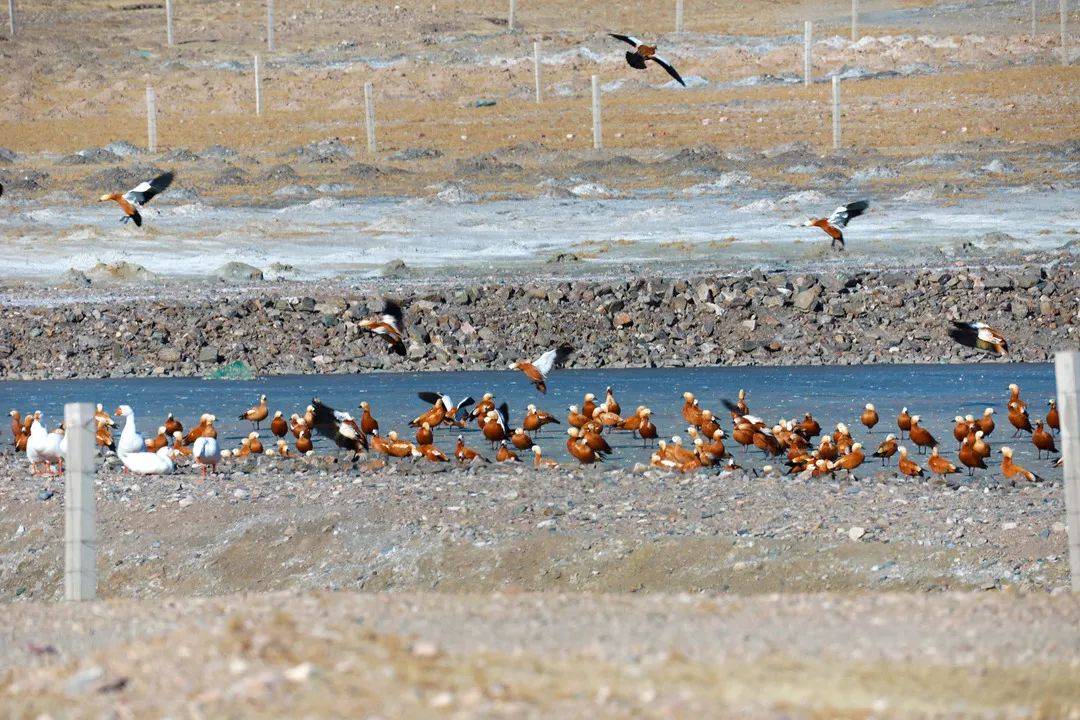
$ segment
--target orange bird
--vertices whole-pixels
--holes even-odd
[[[124,214],[120,220],[123,224],[130,220],[134,222],[136,226],[142,227],[142,217],[138,209],[143,207],[154,197],[169,187],[174,177],[173,172],[166,172],[148,181],[144,181],[132,189],[124,193],[116,192],[102,195],[98,202],[113,201],[119,205]]]
[[[1055,400],[1051,399],[1048,402],[1049,409],[1047,413],[1045,421],[1046,425],[1056,432],[1060,432],[1060,419]]]
[[[276,411],[271,423],[270,428],[273,435],[279,438],[283,437],[287,434],[289,429],[287,423],[283,417],[282,411]]]
[[[836,208],[828,218],[808,219],[803,225],[807,227],[817,226],[832,238],[831,247],[839,246],[840,250],[844,250],[844,240],[843,231],[850,220],[862,214],[868,209],[869,205],[867,201],[863,200],[850,203]]]
[[[1040,481],[1043,479],[1034,473],[1013,462],[1012,458],[1013,452],[1011,448],[1007,447],[1002,447],[1000,451],[1003,456],[1001,468],[1003,476],[1010,480],[1020,476],[1030,482]]]
[[[382,338],[388,345],[393,352],[402,357],[406,356],[406,348],[403,340],[404,326],[402,309],[397,302],[386,299],[382,311],[376,316],[363,320],[357,324],[359,328]]]
[[[1046,452],[1048,455],[1052,453],[1058,453],[1054,440],[1053,435],[1045,430],[1043,421],[1037,421],[1032,434],[1032,441],[1037,449],[1037,457],[1040,457],[1042,452]]]
[[[866,404],[863,412],[860,417],[861,423],[868,428],[868,431],[872,432],[874,427],[879,421],[879,416],[873,404]]]
[[[572,352],[572,348],[568,345],[563,345],[553,349],[549,350],[533,361],[519,361],[510,365],[510,369],[516,369],[522,371],[525,375],[535,386],[540,393],[546,394],[546,379],[554,367],[564,362]]]
[[[901,445],[898,450],[900,457],[898,463],[898,469],[905,475],[912,477],[922,477],[924,473],[921,467],[909,458],[907,449]]]

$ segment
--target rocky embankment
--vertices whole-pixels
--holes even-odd
[[[1010,360],[1046,361],[1055,350],[1078,346],[1076,258],[1066,250],[1003,269],[970,267],[903,271],[840,269],[821,274],[756,270],[744,275],[679,278],[646,277],[619,281],[511,281],[458,287],[409,285],[387,288],[405,308],[408,337],[407,358],[390,355],[381,341],[362,332],[357,323],[380,308],[382,297],[357,290],[308,285],[311,296],[280,297],[271,285],[229,297],[208,291],[191,296],[206,299],[70,303],[53,307],[9,307],[0,321],[0,370],[6,378],[43,378],[210,374],[231,363],[242,362],[256,374],[498,368],[522,358],[531,358],[558,342],[570,342],[577,350],[570,367],[826,364],[959,361],[991,357],[955,344],[946,334],[951,319],[980,320],[1000,329],[1010,340]]]

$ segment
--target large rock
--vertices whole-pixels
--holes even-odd
[[[242,262],[232,261],[221,266],[214,272],[214,276],[221,280],[231,282],[258,281],[262,281],[264,277],[263,273],[260,269]]]
[[[823,288],[819,285],[814,285],[797,293],[794,298],[794,303],[795,307],[802,311],[806,312],[814,310],[820,306],[819,297]]]
[[[143,266],[125,261],[110,263],[98,263],[85,273],[93,281],[132,282],[146,282],[154,280],[157,276]]]

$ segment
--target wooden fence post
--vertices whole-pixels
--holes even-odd
[[[15,6],[15,0],[8,0],[9,27],[10,35],[12,39],[15,37],[16,29]]]
[[[516,0],[509,0],[508,19],[508,30],[512,31],[515,29],[516,17]]]
[[[168,46],[174,46],[173,20],[173,5],[172,0],[165,0],[166,20],[166,28],[167,42]]]
[[[89,403],[67,403],[65,407],[65,430],[67,445],[64,510],[65,514],[65,599],[79,601],[96,599],[96,549],[97,543],[94,487],[95,461],[94,406]]]
[[[157,148],[156,95],[153,87],[148,84],[146,88],[147,133],[147,146],[149,152],[156,152]]]
[[[266,22],[267,44],[267,49],[268,53],[274,53],[274,0],[267,0],[267,15]]]
[[[593,130],[593,141],[594,149],[602,149],[601,103],[601,92],[599,78],[597,75],[591,75],[592,102]]]
[[[540,52],[540,42],[533,42],[534,73],[535,89],[535,101],[539,104],[542,100],[542,84],[541,75]]]
[[[261,116],[262,110],[261,70],[260,63],[260,56],[255,53],[254,58],[255,94],[255,107],[257,116]]]
[[[675,15],[675,29],[676,33],[682,33],[684,30],[684,0],[676,0]]]
[[[804,85],[808,87],[812,81],[812,62],[811,55],[812,33],[812,21],[805,21],[804,28]]]
[[[851,40],[854,42],[859,39],[858,30],[859,0],[852,0],[851,21]]]
[[[833,150],[839,150],[841,142],[841,78],[837,75],[833,75],[832,80],[832,119],[833,141]]]
[[[371,81],[364,83],[364,96],[366,125],[367,147],[369,154],[376,154],[376,142],[375,119],[373,99],[373,87]]]
[[[1080,593],[1080,396],[1080,352],[1056,352],[1055,361],[1058,406],[1060,419],[1060,442],[1064,460],[1063,479],[1065,494],[1068,538],[1072,590]]]

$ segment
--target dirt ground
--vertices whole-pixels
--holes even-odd
[[[225,596],[211,599],[119,600],[79,606],[15,606],[7,614],[20,662],[0,675],[0,705],[8,717],[458,717],[667,717],[814,718],[920,717],[1075,718],[1080,711],[1080,603],[1074,595],[803,595],[762,596],[561,594],[553,592],[473,595],[316,593]]]
[[[827,73],[853,68],[872,74],[844,84],[844,142],[856,164],[882,154],[899,159],[946,151],[1019,157],[1036,148],[1078,138],[1080,68],[1061,65],[1053,15],[1040,19],[1039,33],[1032,36],[1026,18],[992,3],[960,13],[925,2],[862,3],[865,16],[899,23],[863,25],[869,39],[854,45],[847,41],[846,3],[752,3],[691,3],[686,34],[672,34],[667,9],[596,2],[521,4],[519,29],[511,33],[500,22],[502,3],[412,3],[375,7],[324,0],[277,10],[276,52],[265,59],[264,114],[256,119],[251,61],[264,32],[258,4],[200,2],[196,18],[185,4],[177,3],[177,45],[165,46],[159,6],[46,2],[26,12],[16,41],[0,43],[0,57],[22,70],[0,81],[7,101],[0,110],[0,145],[25,155],[18,164],[48,173],[48,191],[100,192],[99,166],[58,162],[67,153],[120,140],[146,146],[145,87],[153,84],[158,100],[159,167],[178,169],[184,186],[221,201],[257,202],[282,184],[255,180],[240,186],[210,182],[226,168],[236,165],[256,175],[294,159],[287,152],[308,143],[339,137],[361,160],[385,171],[367,173],[355,194],[423,194],[429,185],[476,173],[458,161],[494,154],[526,172],[488,166],[469,182],[483,192],[534,192],[536,179],[593,157],[589,115],[589,74],[614,84],[604,96],[605,155],[655,158],[655,153],[705,145],[762,150],[799,142],[827,154],[831,143]],[[682,91],[662,86],[667,75],[632,71],[621,59],[622,48],[604,32],[626,28],[658,32],[685,77],[705,77],[707,82]],[[626,188],[675,188],[693,182],[662,167],[605,168]],[[801,75],[800,22],[808,16],[818,21],[814,86],[768,80]],[[364,143],[362,84],[369,79],[375,86],[379,152],[369,156]],[[297,166],[302,182],[341,181],[344,162]],[[544,103],[532,102],[531,41],[544,47]],[[1009,183],[1053,182],[1075,177],[1075,170],[1024,168]],[[177,149],[202,150],[220,144],[239,154],[225,163],[168,154]],[[924,181],[962,181],[966,188],[984,181],[929,168]],[[441,156],[399,163],[394,153],[420,148]],[[748,158],[744,168],[767,179],[781,171]],[[762,46],[731,41],[728,33],[753,33]],[[904,187],[918,186],[920,179],[905,172]],[[495,107],[476,107],[479,100],[496,101]]]

